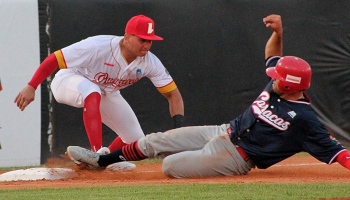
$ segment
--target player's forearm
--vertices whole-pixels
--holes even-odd
[[[184,106],[183,101],[181,97],[180,95],[180,97],[169,99],[169,110],[171,117],[172,117],[176,115],[184,115]]]
[[[170,98],[168,98],[169,104],[169,111],[173,121],[174,128],[184,127],[184,107],[183,100],[179,91],[176,88],[176,91],[172,92],[172,94]]]
[[[340,164],[346,168],[350,170],[350,155],[348,151],[344,151],[342,152],[337,156],[336,161]]]
[[[170,112],[173,122],[175,128],[178,128],[184,126],[184,108],[182,98],[178,100],[172,103],[171,104],[169,100],[169,108]]]
[[[41,64],[38,68],[34,74],[32,78],[28,84],[29,85],[36,89],[38,86],[40,84],[57,69],[58,65],[58,63],[55,55],[54,54],[50,54]]]
[[[283,46],[282,33],[273,32],[273,33],[266,44],[265,51],[265,59],[266,59],[273,56],[282,56],[283,54]]]
[[[169,104],[169,110],[170,114],[172,117],[176,115],[184,115],[184,105],[182,99],[180,99],[176,101],[170,101]]]
[[[163,96],[168,100],[169,106],[169,110],[171,117],[178,114],[184,115],[184,105],[183,100],[178,88],[175,89],[171,91],[166,93],[162,93]]]

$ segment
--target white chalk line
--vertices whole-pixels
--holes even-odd
[[[273,167],[279,167],[294,166],[304,166],[319,165],[326,165],[326,163],[306,163],[302,164],[281,164],[271,166]]]
[[[136,172],[139,173],[154,173],[159,171],[139,171],[141,172]]]

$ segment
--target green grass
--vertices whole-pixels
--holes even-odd
[[[144,185],[122,186],[92,187],[66,188],[21,189],[16,189],[6,190],[0,189],[0,199],[13,200],[38,200],[43,199],[56,200],[67,199],[82,200],[104,200],[111,199],[116,200],[159,199],[163,200],[170,199],[185,199],[202,200],[206,199],[210,200],[229,199],[250,199],[254,200],[261,199],[278,199],[285,200],[294,199],[298,200],[303,199],[312,199],[342,197],[350,197],[350,183],[338,183],[334,184],[328,183],[306,184],[262,184],[255,183],[251,184],[190,184],[180,185],[176,184],[164,185]]]
[[[29,166],[15,167],[2,167],[1,166],[0,171],[9,171],[23,169],[31,168],[36,167],[46,167],[43,165],[41,166]]]

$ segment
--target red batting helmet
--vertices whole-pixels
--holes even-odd
[[[275,67],[270,67],[266,69],[266,74],[270,77],[274,79],[280,80],[278,86],[281,91],[285,93],[292,93],[301,90],[305,90],[310,87],[311,77],[311,68],[309,64],[304,60],[300,58],[293,56],[285,56],[280,59],[277,63]]]

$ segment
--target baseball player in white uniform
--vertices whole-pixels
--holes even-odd
[[[120,148],[125,145],[136,141],[145,136],[135,114],[130,106],[122,96],[119,90],[136,83],[143,77],[148,77],[161,94],[168,100],[170,113],[174,123],[175,128],[183,126],[184,116],[184,107],[181,95],[175,83],[169,73],[158,58],[149,51],[153,40],[162,40],[164,39],[154,34],[154,24],[153,20],[143,15],[138,15],[130,19],[126,26],[125,32],[125,36],[103,35],[93,36],[59,50],[48,56],[39,67],[31,80],[25,88],[19,93],[14,102],[23,111],[28,104],[34,100],[36,87],[56,70],[57,66],[61,69],[56,73],[51,85],[51,90],[57,102],[65,104],[79,108],[83,107],[83,118],[85,127],[90,143],[92,151],[105,154]],[[108,148],[102,146],[102,122],[119,135]]]

